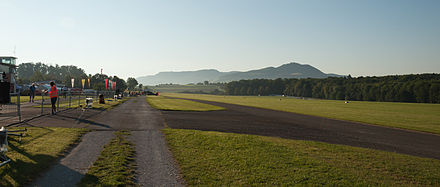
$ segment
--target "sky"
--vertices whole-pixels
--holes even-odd
[[[151,75],[164,71],[187,71],[205,69],[216,69],[220,71],[244,71],[272,66],[276,67],[291,62],[311,65],[326,73],[357,76],[373,76],[420,73],[440,73],[440,1],[436,0],[287,0],[177,0],[173,1],[161,0],[39,0],[0,0],[0,56],[15,55],[19,63],[34,62],[41,62],[54,65],[74,65],[84,69],[87,74],[96,74],[103,68],[103,73],[124,78]]]

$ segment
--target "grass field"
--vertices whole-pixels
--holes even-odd
[[[403,186],[436,186],[440,185],[440,161],[393,153],[362,148],[308,141],[290,140],[270,137],[190,130],[163,129],[167,140],[174,155],[180,166],[184,178],[190,186],[248,186],[273,185],[290,186],[294,185],[331,186]]]
[[[339,100],[306,100],[274,96],[266,96],[262,97],[254,96],[222,96],[198,94],[187,94],[163,93],[162,95],[167,96],[221,102],[249,106],[264,108],[297,113],[324,117],[365,123],[414,130],[440,134],[440,104],[405,103],[377,102],[353,101],[347,104]]]
[[[147,98],[147,102],[153,107],[160,110],[169,110],[190,111],[208,111],[219,110],[223,110],[224,108],[212,105],[205,104],[197,102],[179,99],[174,99],[161,96],[148,96]]]
[[[20,142],[18,137],[14,137],[12,136],[8,137],[9,141],[9,150],[6,155],[12,160],[10,163],[0,168],[0,186],[24,186],[25,183],[30,181],[40,173],[50,167],[67,149],[78,141],[81,135],[87,131],[86,129],[63,128],[46,128],[30,127]],[[9,130],[17,129],[19,128],[9,128]]]
[[[20,103],[27,102],[31,101],[30,100],[30,97],[28,96],[20,96]],[[11,96],[11,103],[16,103],[17,99],[17,96]],[[35,96],[34,98],[34,102],[39,101],[41,101],[41,96]],[[46,95],[45,97],[47,97]]]
[[[134,181],[134,172],[133,157],[135,153],[134,145],[126,140],[126,136],[130,136],[130,133],[126,131],[119,131],[115,133],[116,137],[110,141],[110,143],[106,145],[97,160],[89,170],[87,174],[82,179],[78,186],[135,186]]]
[[[152,86],[148,88],[150,88],[157,91],[161,93],[164,92],[171,93],[190,92],[202,92],[209,93],[215,91],[216,89],[220,90],[219,86],[215,85],[178,85],[172,84],[174,85],[168,85]]]

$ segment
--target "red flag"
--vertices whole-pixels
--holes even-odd
[[[105,88],[107,91],[108,85],[108,79],[105,79]]]
[[[113,89],[116,90],[116,82],[113,82]]]

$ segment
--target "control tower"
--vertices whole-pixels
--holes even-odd
[[[9,90],[7,91],[10,93],[15,93],[16,91],[16,79],[17,81],[16,72],[17,67],[16,64],[16,59],[18,58],[11,56],[0,56],[0,77],[1,91]]]

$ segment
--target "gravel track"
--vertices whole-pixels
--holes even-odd
[[[46,126],[53,127],[86,128],[95,130],[85,135],[79,145],[56,165],[30,186],[74,186],[83,176],[102,150],[102,146],[106,144],[114,137],[113,132],[119,130],[130,130],[132,135],[128,138],[136,145],[136,182],[141,186],[181,186],[184,182],[181,178],[179,172],[171,153],[168,149],[165,138],[160,130],[164,127],[164,121],[160,111],[154,109],[147,104],[145,97],[135,97],[123,103],[111,110],[106,111],[91,109],[84,110],[78,109],[64,111],[54,115],[44,116],[28,122],[21,126]]]

